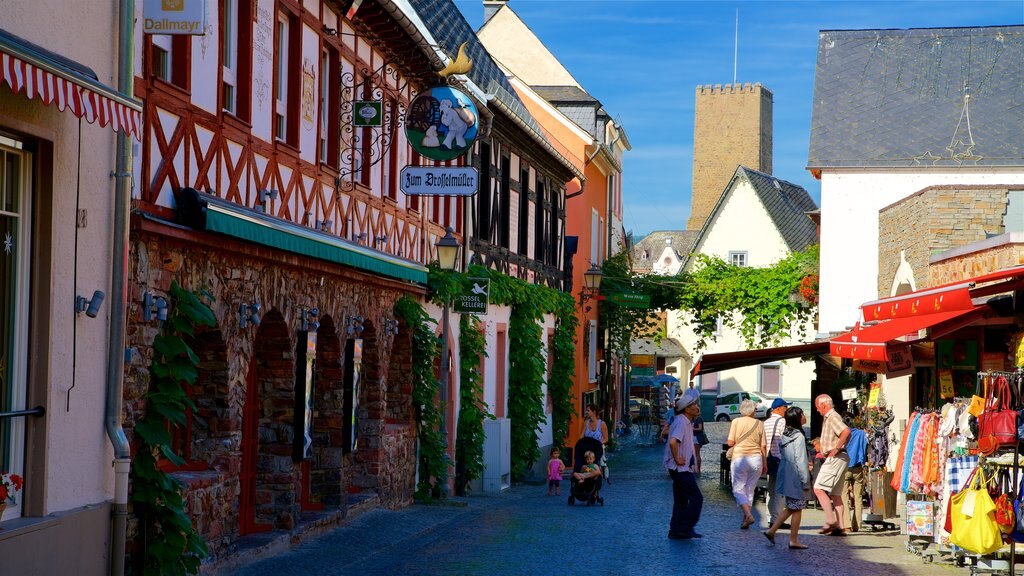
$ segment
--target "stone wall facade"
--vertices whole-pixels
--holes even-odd
[[[694,132],[694,154],[691,211],[687,226],[687,230],[700,230],[711,213],[736,170],[737,166],[741,165],[772,175],[773,165],[773,94],[759,83],[749,84],[698,86],[696,90]]]
[[[888,297],[895,276],[901,261],[901,253],[913,270],[918,291],[932,285],[928,274],[930,257],[937,252],[972,243],[1004,232],[1003,219],[1006,214],[1008,191],[1005,187],[936,186],[926,188],[879,211],[878,297]]]
[[[401,324],[397,334],[379,329],[394,317],[393,305],[404,294],[417,294],[414,286],[277,251],[201,233],[181,232],[157,223],[136,224],[131,243],[127,343],[134,351],[125,373],[125,428],[131,440],[134,424],[144,415],[157,322],[144,323],[140,304],[146,291],[168,299],[171,283],[210,293],[217,325],[200,330],[191,344],[200,360],[198,382],[188,391],[197,407],[188,415],[189,427],[174,433],[188,465],[170,472],[185,484],[187,511],[211,551],[211,563],[232,555],[247,532],[293,531],[307,511],[335,511],[341,520],[349,493],[377,494],[382,506],[394,508],[410,504],[414,488],[416,437],[412,406],[412,332]],[[296,419],[297,347],[305,345],[302,317],[311,308],[319,309],[314,378],[312,457],[296,462]],[[346,362],[346,346],[357,337],[362,343],[361,377],[355,404],[348,383],[356,362]],[[241,323],[240,305],[257,302],[262,306],[259,325]],[[139,522],[132,518],[129,537],[136,552],[140,543]],[[358,439],[353,450],[345,428],[353,421],[353,405]]]
[[[929,268],[929,286],[937,286],[969,279],[1008,268],[1024,265],[1024,238],[1013,241],[971,253],[944,259],[933,263]]]

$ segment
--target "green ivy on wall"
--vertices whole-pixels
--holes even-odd
[[[440,429],[441,413],[435,402],[441,384],[435,377],[435,363],[440,353],[432,325],[436,324],[427,314],[421,304],[406,295],[395,303],[394,311],[412,331],[412,351],[413,400],[419,443],[419,457],[417,462],[419,478],[415,494],[416,499],[427,501],[440,496],[440,485],[436,482],[444,473],[448,464]]]
[[[549,385],[553,406],[553,428],[556,445],[564,440],[573,408],[570,393],[574,371],[574,338],[578,322],[575,316],[575,304],[571,295],[545,286],[532,284],[485,267],[474,265],[464,274],[431,268],[430,279],[434,302],[450,301],[460,292],[463,278],[488,278],[490,282],[490,304],[510,306],[511,312],[508,330],[509,348],[509,374],[508,415],[511,425],[511,464],[513,479],[522,479],[540,456],[535,434],[544,418],[543,386],[546,369],[544,354],[544,335],[539,323],[544,314],[553,314],[556,321],[554,359]]]
[[[146,575],[174,575],[198,573],[201,560],[208,555],[206,543],[196,531],[186,513],[181,482],[158,467],[160,457],[180,466],[186,463],[172,448],[171,427],[186,426],[186,410],[194,407],[185,390],[197,381],[199,360],[188,343],[199,326],[212,326],[216,323],[213,313],[197,294],[184,289],[174,282],[170,290],[171,303],[168,318],[153,343],[154,356],[151,364],[149,389],[146,394],[146,413],[133,429],[140,448],[133,462],[133,508],[142,525],[142,545],[141,574]]]
[[[484,466],[483,461],[484,452],[483,447],[485,438],[483,424],[484,419],[494,419],[493,415],[489,413],[483,399],[483,379],[480,370],[480,358],[486,356],[486,339],[480,322],[474,315],[464,314],[460,321],[460,407],[457,427],[455,493],[463,496],[472,481],[482,476]]]

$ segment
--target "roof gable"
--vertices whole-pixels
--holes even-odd
[[[768,216],[789,252],[801,251],[818,241],[817,229],[813,221],[806,214],[818,208],[805,189],[800,186],[743,166],[739,166],[719,199],[693,243],[693,253],[687,256],[680,270],[687,270],[692,261],[694,254],[702,248],[706,239],[727,205],[727,200],[734,189],[742,182],[749,184]]]
[[[579,83],[520,17],[517,13],[506,4],[498,9],[496,13],[481,26],[478,32],[480,40],[495,50],[494,55],[517,76],[531,86],[542,85],[574,86],[579,87]]]
[[[664,254],[664,250],[670,246],[681,260],[685,260],[691,249],[698,232],[694,230],[676,230],[672,231],[653,231],[632,246],[632,267],[634,272],[641,273],[650,273],[654,265]]]
[[[1024,166],[1024,44],[1024,26],[996,27],[820,31],[814,94],[808,167],[893,167]]]

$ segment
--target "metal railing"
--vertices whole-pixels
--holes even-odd
[[[41,406],[37,406],[34,408],[25,410],[21,410],[5,412],[0,412],[0,420],[8,418],[21,417],[26,416],[41,417],[45,415],[45,408]]]

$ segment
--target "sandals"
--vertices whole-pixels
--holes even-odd
[[[822,526],[819,530],[819,534],[826,535],[824,534],[829,534],[834,531],[839,530],[838,524],[827,524]]]
[[[769,533],[768,531],[765,531],[761,533],[768,539],[772,546],[774,546],[775,542],[774,535]]]
[[[755,521],[756,520],[752,517],[748,517],[750,518],[745,518],[742,522],[740,526],[741,529],[748,529]]]
[[[808,549],[808,546],[803,544],[790,544],[788,549],[799,550],[804,550]]]

